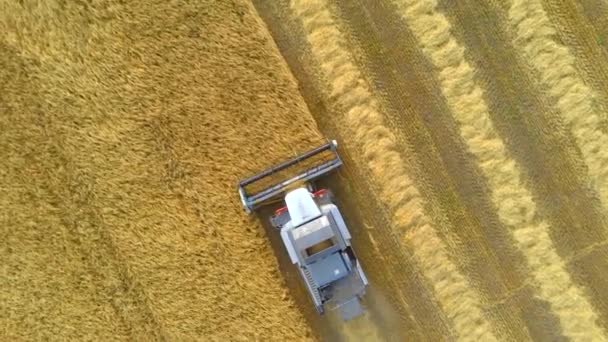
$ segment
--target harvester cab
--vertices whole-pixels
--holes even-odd
[[[283,203],[269,218],[271,225],[277,229],[291,261],[297,268],[317,311],[322,314],[328,309],[338,309],[343,320],[348,320],[358,316],[364,312],[360,300],[364,294],[368,281],[351,246],[351,235],[329,189],[317,189],[315,180],[340,167],[342,162],[337,152],[337,144],[335,140],[244,180],[239,183],[239,193],[246,212],[250,213],[263,206],[279,201]],[[289,168],[302,165],[306,167],[304,171],[275,183],[263,182],[271,177],[284,174]],[[263,184],[257,187],[253,186],[259,182]]]

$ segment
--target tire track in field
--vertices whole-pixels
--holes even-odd
[[[549,303],[560,319],[564,335],[573,338],[587,337],[604,338],[603,332],[596,324],[597,317],[591,305],[584,296],[581,290],[572,283],[564,262],[558,255],[549,235],[550,226],[536,214],[536,206],[528,189],[523,186],[520,167],[510,158],[503,142],[497,134],[490,117],[482,89],[475,83],[473,70],[464,57],[464,49],[450,33],[450,25],[443,14],[437,13],[437,2],[432,0],[394,0],[399,12],[417,37],[423,50],[436,67],[439,78],[443,86],[443,93],[456,119],[460,123],[461,135],[478,161],[484,174],[491,186],[492,194],[501,222],[511,230],[518,245],[526,257],[528,265],[538,286],[537,295]]]
[[[554,110],[533,78],[533,70],[512,45],[512,36],[507,17],[509,4],[498,1],[482,2],[470,0],[456,3],[451,1],[440,1],[441,7],[452,23],[452,33],[469,48],[465,51],[466,57],[475,67],[476,77],[482,88],[487,89],[486,98],[495,127],[501,136],[506,137],[505,143],[512,156],[525,170],[525,182],[530,185],[540,214],[546,217],[552,228],[550,234],[559,254],[565,261],[574,282],[588,293],[604,329],[608,310],[608,303],[604,292],[608,284],[605,274],[607,249],[596,243],[606,240],[606,226],[600,201],[587,184],[586,168],[573,135],[566,130],[558,112]],[[523,315],[543,316],[543,319],[526,320],[535,339],[554,339],[559,332],[557,318],[548,311],[548,306],[540,306],[541,311],[533,310]]]
[[[441,1],[442,6],[452,23],[452,31],[467,47],[466,56],[475,66],[478,81],[483,88],[487,89],[486,98],[496,128],[501,136],[506,137],[505,142],[510,153],[525,170],[525,182],[531,186],[540,214],[546,217],[552,228],[550,234],[559,254],[565,261],[573,281],[588,294],[602,325],[606,328],[608,313],[608,302],[605,293],[608,283],[605,274],[608,250],[595,244],[606,239],[606,226],[601,204],[594,191],[588,187],[584,162],[573,136],[565,129],[559,114],[552,107],[532,77],[533,71],[513,47],[511,31],[506,20],[509,5],[500,1],[480,2],[472,0],[459,2]],[[559,332],[557,318],[548,311],[548,306],[539,306],[540,311],[534,310],[523,314],[544,318],[526,320],[534,337],[541,339],[554,339]],[[524,307],[537,301],[521,302]]]
[[[592,90],[587,86],[578,73],[575,66],[575,59],[567,48],[555,41],[556,31],[552,26],[540,2],[514,0],[509,11],[509,20],[515,33],[514,45],[524,56],[538,73],[537,81],[545,87],[554,107],[556,108],[570,128],[577,142],[588,169],[588,174],[592,188],[597,191],[604,208],[608,208],[608,135],[602,132],[600,128],[602,121],[600,114],[601,110],[594,102]]]
[[[468,48],[464,55],[474,67],[479,86],[488,90],[485,94],[495,128],[505,140],[506,147],[524,170],[540,211],[552,224],[551,235],[560,255],[567,257],[575,251],[605,238],[605,233],[601,203],[587,185],[584,162],[581,157],[574,137],[562,128],[563,123],[558,112],[553,110],[532,77],[533,70],[513,48],[511,31],[506,20],[507,10],[502,1],[491,1],[480,3],[474,0],[460,2],[442,1],[444,12],[452,23],[452,34]]]
[[[443,310],[448,317],[457,336],[468,339],[495,340],[492,328],[481,312],[479,296],[472,291],[466,279],[460,274],[448,255],[446,247],[436,233],[423,209],[424,204],[418,190],[409,177],[400,154],[396,147],[395,136],[386,128],[377,102],[373,97],[361,73],[352,62],[353,58],[344,48],[345,39],[334,21],[327,4],[323,1],[310,1],[296,0],[292,2],[293,11],[302,19],[314,55],[319,62],[330,89],[330,99],[346,111],[344,122],[352,133],[354,141],[360,142],[360,149],[380,190],[380,195],[392,214],[393,223],[401,236],[403,244],[413,251],[414,257],[428,281],[434,287],[435,295]]]

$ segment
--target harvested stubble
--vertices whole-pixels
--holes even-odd
[[[346,45],[345,39],[332,16],[331,7],[325,0],[293,1],[292,7],[296,15],[302,18],[308,41],[328,82],[329,96],[344,112],[343,122],[357,143],[356,148],[362,152],[362,160],[366,162],[374,181],[380,192],[378,196],[391,212],[395,233],[399,236],[404,248],[410,249],[418,264],[444,314],[449,320],[455,335],[462,338],[491,340],[495,339],[490,325],[481,312],[478,296],[451,260],[444,243],[438,236],[431,220],[425,212],[423,200],[408,172],[400,153],[396,147],[395,137],[384,122],[379,104],[372,94]]]
[[[538,296],[549,304],[559,318],[564,334],[571,338],[580,338],[584,336],[603,337],[602,329],[596,324],[597,316],[594,309],[582,290],[572,281],[564,262],[557,253],[549,234],[550,228],[545,219],[538,215],[535,203],[529,190],[521,183],[521,168],[509,156],[504,143],[496,131],[490,118],[488,107],[483,97],[483,91],[476,83],[473,69],[464,57],[464,47],[450,34],[450,25],[444,15],[437,10],[437,2],[433,0],[394,0],[404,19],[417,37],[422,48],[434,65],[443,87],[443,94],[456,120],[460,126],[461,135],[479,164],[491,188],[493,200],[502,223],[511,230],[518,247],[526,258],[531,274],[538,289]]]

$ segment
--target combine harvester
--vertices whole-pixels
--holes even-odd
[[[327,310],[338,309],[343,320],[348,320],[361,315],[364,311],[359,301],[364,294],[368,281],[351,247],[351,235],[336,205],[331,191],[327,189],[316,189],[314,181],[341,166],[342,162],[337,152],[337,144],[335,140],[244,180],[239,183],[239,193],[246,212],[250,213],[261,207],[284,201],[285,205],[277,209],[269,219],[272,226],[279,230],[284,245],[292,262],[299,271],[317,311],[322,314]],[[253,194],[248,194],[246,188],[254,183],[273,175],[292,166],[302,164],[314,157],[329,152],[332,156],[331,160],[326,160],[290,178],[267,187]]]

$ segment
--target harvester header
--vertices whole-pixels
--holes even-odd
[[[334,139],[328,143],[306,152],[294,158],[271,167],[266,170],[239,182],[239,192],[241,200],[246,212],[249,213],[263,205],[267,201],[281,195],[293,185],[299,182],[304,183],[311,181],[341,166],[342,162],[337,152],[337,143]],[[304,171],[286,180],[278,182],[267,187],[252,194],[247,193],[246,187],[265,178],[275,175],[281,171],[310,159],[325,152],[330,151],[334,156],[329,160],[324,160],[320,164],[309,167]]]

